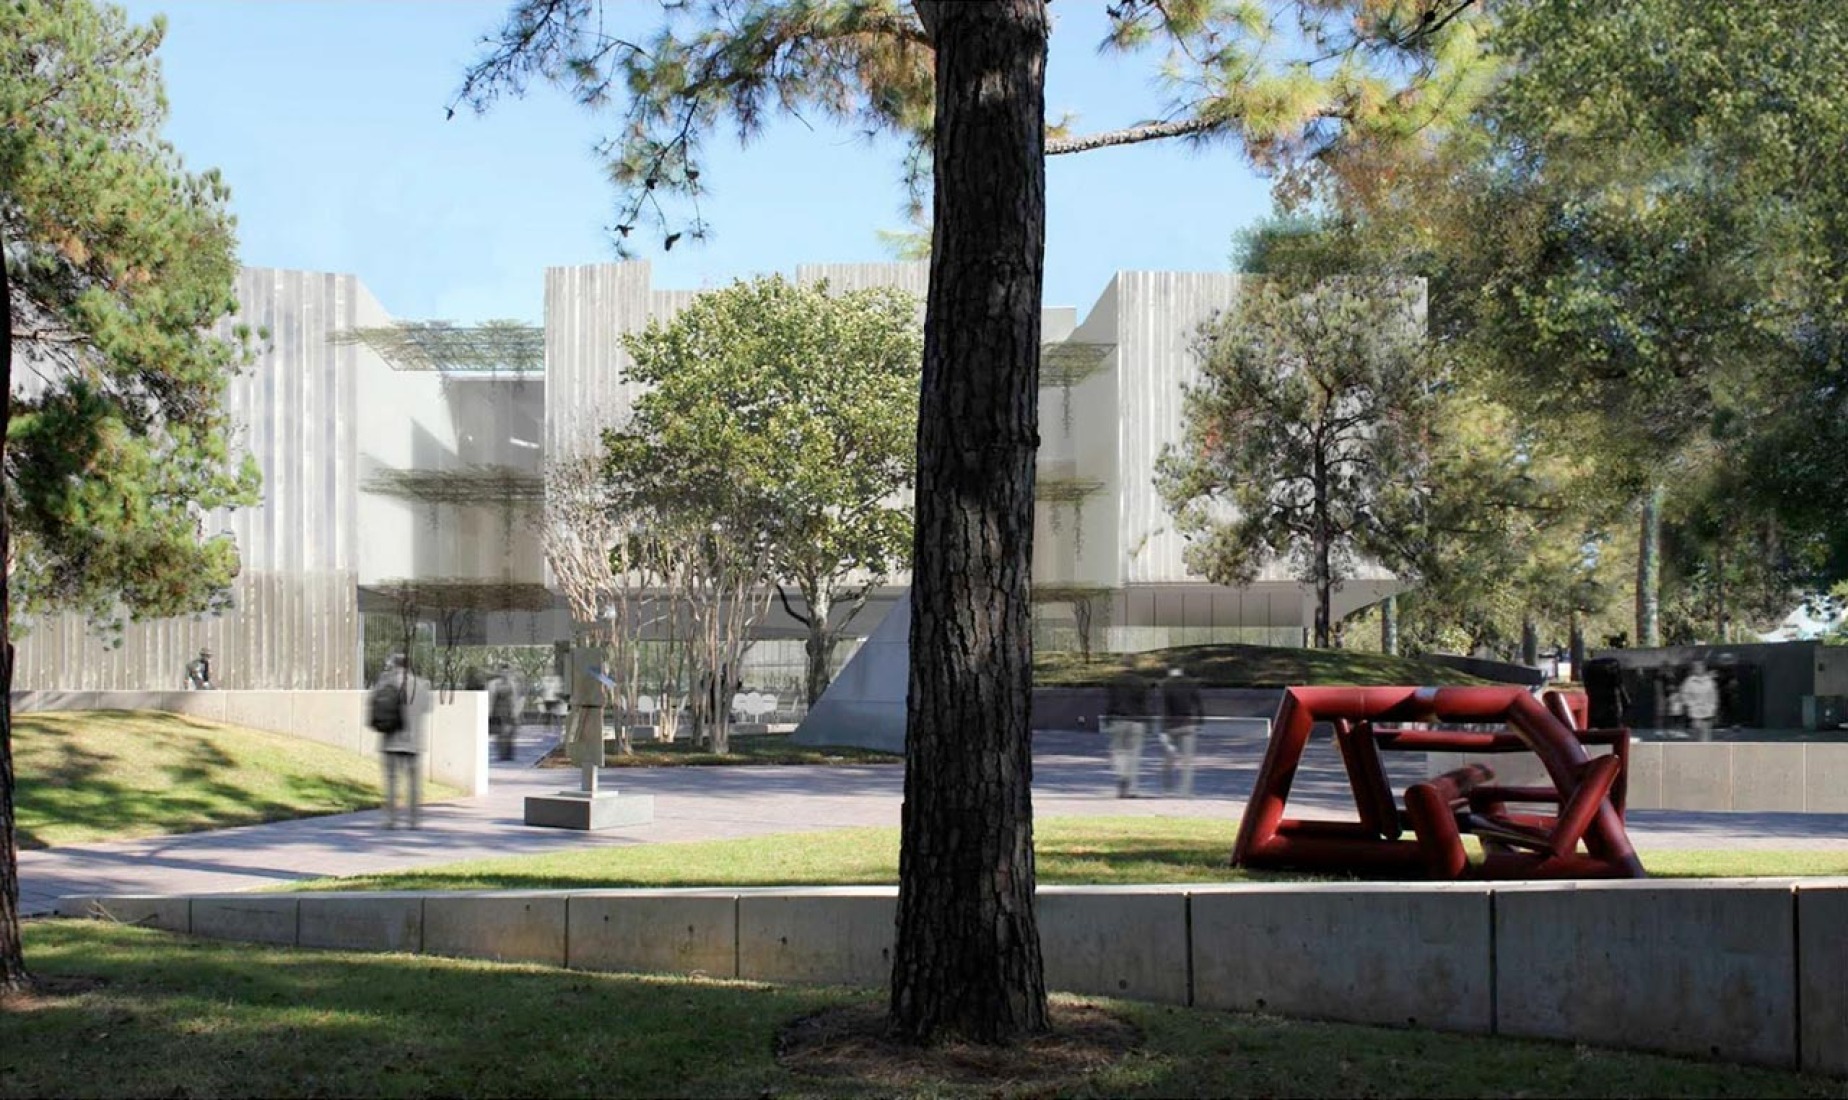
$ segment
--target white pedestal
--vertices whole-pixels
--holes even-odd
[[[524,823],[528,825],[585,830],[598,830],[621,826],[652,823],[654,816],[654,798],[650,795],[634,795],[620,796],[614,792],[592,793],[578,790],[558,792],[554,795],[526,797],[524,807]]]

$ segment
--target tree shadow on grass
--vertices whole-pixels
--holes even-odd
[[[291,952],[60,921],[33,927],[29,950],[42,973],[99,975],[109,983],[95,992],[34,1012],[31,1043],[9,1044],[6,1089],[18,1095],[758,1095],[789,1082],[770,1056],[772,1037],[780,1023],[840,998],[840,993],[475,964],[444,959]],[[13,1025],[0,1016],[0,1035],[14,1034]]]

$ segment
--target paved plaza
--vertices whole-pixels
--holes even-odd
[[[305,878],[397,870],[458,861],[577,848],[719,839],[856,826],[898,826],[902,796],[902,769],[896,766],[754,766],[605,769],[602,788],[655,796],[655,822],[594,833],[524,826],[523,798],[576,787],[576,771],[532,766],[555,736],[537,726],[523,730],[515,761],[493,764],[489,794],[427,805],[421,830],[387,831],[379,809],[206,832],[21,852],[21,911],[27,915],[50,913],[58,897],[66,894],[199,893],[256,889]],[[1143,760],[1142,798],[1116,798],[1106,739],[1096,733],[1058,732],[1035,735],[1034,798],[1036,816],[1153,816],[1210,818],[1224,822],[1228,851],[1266,745],[1263,737],[1215,733],[1201,734],[1192,798],[1163,796],[1153,738]],[[1640,851],[1668,848],[1848,849],[1848,815],[1769,813],[1699,813],[1634,810],[1629,816],[1629,833]],[[1352,817],[1347,781],[1331,744],[1313,742],[1292,789],[1291,813],[1300,816]],[[1395,790],[1413,781],[1408,758],[1391,762]]]

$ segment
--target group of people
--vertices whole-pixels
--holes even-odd
[[[1138,797],[1140,762],[1148,729],[1154,725],[1163,759],[1162,784],[1164,792],[1175,789],[1178,771],[1181,795],[1191,795],[1191,768],[1198,729],[1204,710],[1199,684],[1176,667],[1157,686],[1127,669],[1108,683],[1103,727],[1111,739],[1111,760],[1119,798]]]

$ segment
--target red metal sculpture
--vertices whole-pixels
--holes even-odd
[[[1584,697],[1548,692],[1543,700],[1518,687],[1437,687],[1288,688],[1233,850],[1234,866],[1444,878],[1643,877],[1645,873],[1625,832],[1623,817],[1629,746],[1628,730],[1584,730]],[[1283,816],[1291,785],[1315,723],[1330,722],[1349,780],[1360,820],[1351,822],[1290,819]],[[1496,753],[1532,752],[1543,764],[1553,786],[1496,786],[1491,769],[1475,764],[1409,786],[1402,809],[1393,796],[1381,751]],[[1461,838],[1476,835],[1484,851],[1481,862],[1471,863]],[[1508,804],[1551,805],[1552,813],[1510,813]],[[1441,727],[1441,723],[1505,726],[1501,733]],[[1612,753],[1592,758],[1586,744],[1609,744]]]

